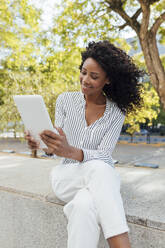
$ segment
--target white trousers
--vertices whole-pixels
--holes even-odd
[[[100,226],[102,229],[105,239],[129,231],[125,216],[120,190],[120,176],[116,170],[108,164],[101,160],[91,160],[83,163],[61,164],[57,165],[51,172],[51,180],[53,191],[58,198],[67,203],[63,209],[64,213],[68,220],[67,230],[68,232],[68,243],[67,248],[97,248],[100,234]]]

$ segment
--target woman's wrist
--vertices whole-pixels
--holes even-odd
[[[68,158],[75,160],[79,160],[77,161],[82,162],[84,158],[84,155],[82,150],[78,148],[71,146],[70,145],[70,150],[68,156]]]

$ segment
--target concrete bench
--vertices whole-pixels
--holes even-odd
[[[12,154],[0,153],[0,247],[5,248],[65,248],[67,241],[67,233],[66,229],[67,221],[63,213],[63,207],[64,203],[58,200],[54,195],[52,191],[49,179],[50,171],[60,160],[42,159],[34,159],[27,156],[23,156]],[[165,169],[161,169],[137,168],[129,166],[130,167],[116,167],[121,176],[121,191],[127,218],[130,229],[130,237],[132,248],[165,248]],[[107,243],[104,238],[101,232],[99,248],[103,248],[108,247]]]

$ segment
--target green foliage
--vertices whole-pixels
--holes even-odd
[[[0,13],[0,21],[1,25],[0,34],[0,45],[5,48],[8,48],[13,51],[11,52],[18,56],[23,52],[29,54],[29,47],[32,41],[33,43],[34,41],[34,32],[38,32],[38,20],[40,16],[40,12],[36,10],[33,6],[30,5],[28,0],[14,0],[10,1],[6,0],[1,0]],[[34,46],[33,49],[34,51]]]
[[[162,106],[161,104],[160,109],[158,116],[156,120],[153,120],[153,125],[155,126],[156,125],[157,127],[158,124],[165,125],[165,111]]]
[[[40,17],[40,11],[36,10],[33,6],[30,5],[28,0],[10,0],[12,1],[5,0],[1,0],[0,13],[0,39],[1,57],[2,57],[0,66],[1,70],[0,86],[1,98],[3,94],[3,83],[9,71],[21,71],[28,67],[28,66],[33,65],[37,62],[37,56],[40,50],[36,45],[35,47],[36,41],[36,34],[39,30],[39,26],[38,21]],[[0,104],[3,104],[1,99]]]
[[[135,109],[134,113],[131,113],[126,116],[125,123],[123,124],[129,124],[129,126],[127,130],[127,133],[131,134],[131,135],[135,133],[133,132],[139,132],[140,130],[140,123],[148,123],[148,127],[152,125],[152,121],[156,119],[158,115],[160,103],[159,105],[159,98],[156,91],[154,89],[149,83],[145,83],[144,86],[144,88],[142,92],[142,97],[143,101],[142,108],[140,109]]]

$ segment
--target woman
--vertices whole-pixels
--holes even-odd
[[[142,72],[136,67],[129,56],[123,51],[107,41],[102,41],[98,42],[90,42],[87,48],[82,54],[82,62],[80,66],[80,76],[81,92],[64,92],[58,96],[56,103],[55,126],[59,134],[56,134],[51,131],[47,130],[41,133],[41,138],[48,147],[47,154],[52,154],[63,157],[62,162],[53,169],[51,173],[51,177],[52,185],[55,195],[66,203],[63,210],[68,220],[68,224],[67,228],[68,234],[68,248],[96,248],[98,244],[101,226],[105,238],[111,248],[130,248],[128,233],[129,229],[126,220],[122,201],[120,193],[120,178],[114,167],[113,160],[111,156],[120,134],[121,129],[124,121],[125,115],[136,107],[140,107],[140,92],[141,86],[138,80],[142,76]],[[26,138],[31,149],[38,149],[38,144],[28,134]]]

